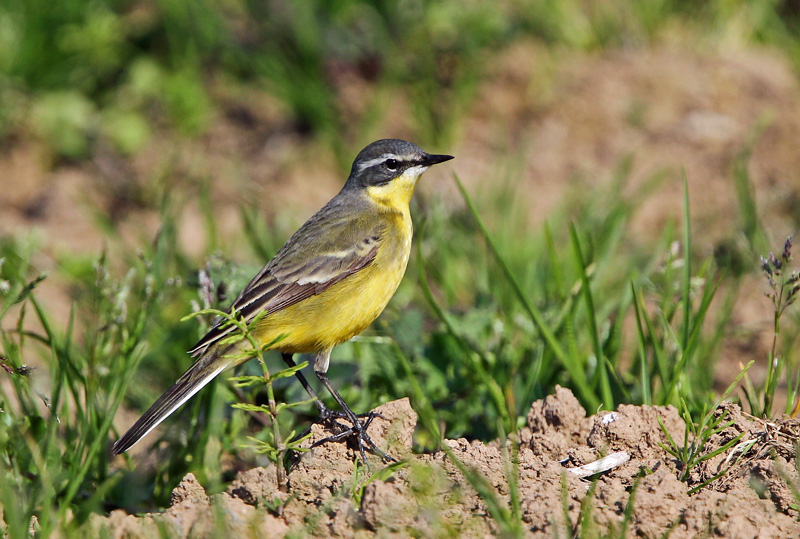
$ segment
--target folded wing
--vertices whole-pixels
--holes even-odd
[[[382,228],[376,225],[366,232],[355,233],[358,228],[355,223],[344,222],[338,227],[329,227],[323,239],[313,235],[307,239],[294,237],[289,242],[294,248],[290,250],[282,249],[276,256],[244,289],[230,307],[230,312],[235,312],[238,317],[248,323],[263,310],[268,315],[298,303],[311,296],[319,294],[330,287],[371,264],[375,258],[382,238]],[[232,332],[235,328],[220,321],[189,352],[194,356],[199,356],[215,343]],[[295,236],[305,231],[302,227]]]

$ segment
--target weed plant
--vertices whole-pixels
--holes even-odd
[[[789,263],[792,259],[792,238],[788,237],[779,257],[770,252],[768,258],[761,256],[761,268],[770,290],[766,294],[773,306],[773,331],[772,342],[769,354],[766,379],[761,387],[757,388],[748,377],[744,389],[751,412],[755,416],[767,418],[771,417],[777,388],[786,372],[787,378],[788,395],[785,412],[795,416],[800,408],[800,399],[797,394],[800,386],[800,378],[793,376],[789,368],[790,364],[787,355],[779,353],[779,339],[781,335],[781,321],[788,307],[794,303],[800,290],[800,271],[790,271]]]

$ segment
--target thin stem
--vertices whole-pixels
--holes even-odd
[[[276,478],[279,490],[286,492],[288,488],[286,483],[285,472],[283,465],[283,459],[286,448],[281,436],[279,425],[277,419],[278,411],[273,388],[271,375],[264,359],[264,351],[262,347],[258,345],[247,327],[242,323],[248,341],[253,348],[257,353],[257,358],[263,373],[268,399],[268,405],[270,413],[274,444],[279,456],[275,463],[276,473]]]
[[[768,372],[767,376],[766,389],[764,397],[764,404],[763,417],[770,417],[773,402],[777,360],[777,346],[780,330],[780,320],[783,310],[782,306],[785,281],[784,273],[781,272],[779,285],[774,300],[775,309],[773,319],[773,337],[771,349],[769,356]]]

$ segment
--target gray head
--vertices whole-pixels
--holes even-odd
[[[363,189],[372,186],[378,187],[388,184],[393,180],[403,176],[410,176],[415,180],[430,166],[452,159],[453,156],[429,154],[413,143],[398,139],[382,139],[370,144],[361,151],[354,161],[346,187]]]

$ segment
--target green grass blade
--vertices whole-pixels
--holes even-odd
[[[683,237],[684,259],[682,287],[683,291],[683,296],[681,301],[683,318],[682,323],[681,350],[685,353],[687,349],[690,332],[690,323],[692,310],[691,291],[691,229],[688,184],[685,169],[682,173],[683,199]]]
[[[478,471],[465,465],[446,444],[442,444],[442,448],[448,457],[456,466],[486,505],[487,509],[500,530],[501,537],[525,537],[520,521],[515,519],[508,507],[484,476]]]
[[[640,308],[640,304],[641,300],[633,282],[631,281],[630,285],[633,298],[634,314],[636,323],[639,348],[640,378],[640,384],[643,404],[648,405],[652,405],[651,380],[647,358],[646,345],[646,338],[642,322],[643,315]]]
[[[555,289],[561,293],[564,289],[564,281],[563,274],[559,260],[558,252],[555,246],[555,242],[548,222],[545,220],[543,227],[544,228],[545,242],[548,255],[548,260],[551,262]]]
[[[518,299],[540,333],[548,346],[566,369],[575,384],[579,394],[589,408],[596,409],[600,403],[589,384],[582,365],[575,361],[575,359],[566,353],[556,339],[554,334],[545,321],[542,314],[527,298],[515,276],[499,251],[496,244],[480,216],[475,206],[457,175],[454,174],[454,180],[471,214],[507,280],[511,285]]]
[[[502,388],[485,370],[484,365],[488,360],[478,351],[474,350],[464,338],[458,332],[453,325],[448,316],[440,306],[434,297],[427,278],[427,273],[424,266],[424,259],[421,249],[422,242],[421,238],[417,243],[417,249],[418,271],[423,295],[435,314],[444,325],[449,334],[454,338],[464,353],[470,366],[475,369],[478,375],[486,385],[498,412],[504,420],[509,430],[514,427]],[[478,361],[470,360],[474,353],[480,356]],[[424,230],[423,226],[418,234],[422,237]]]
[[[588,275],[589,271],[574,224],[570,224],[569,229],[574,255],[579,269],[584,301],[586,308],[592,346],[596,359],[600,382],[600,387],[603,403],[606,409],[613,409],[614,402],[609,381],[608,368],[600,342],[594,302]]]
[[[437,444],[437,448],[441,447],[441,442],[443,439],[443,433],[436,418],[436,413],[429,399],[425,394],[415,374],[414,374],[410,363],[400,348],[396,341],[392,340],[393,346],[392,346],[411,385],[413,393],[413,401],[415,404],[415,409],[419,414],[422,424],[431,434]]]

